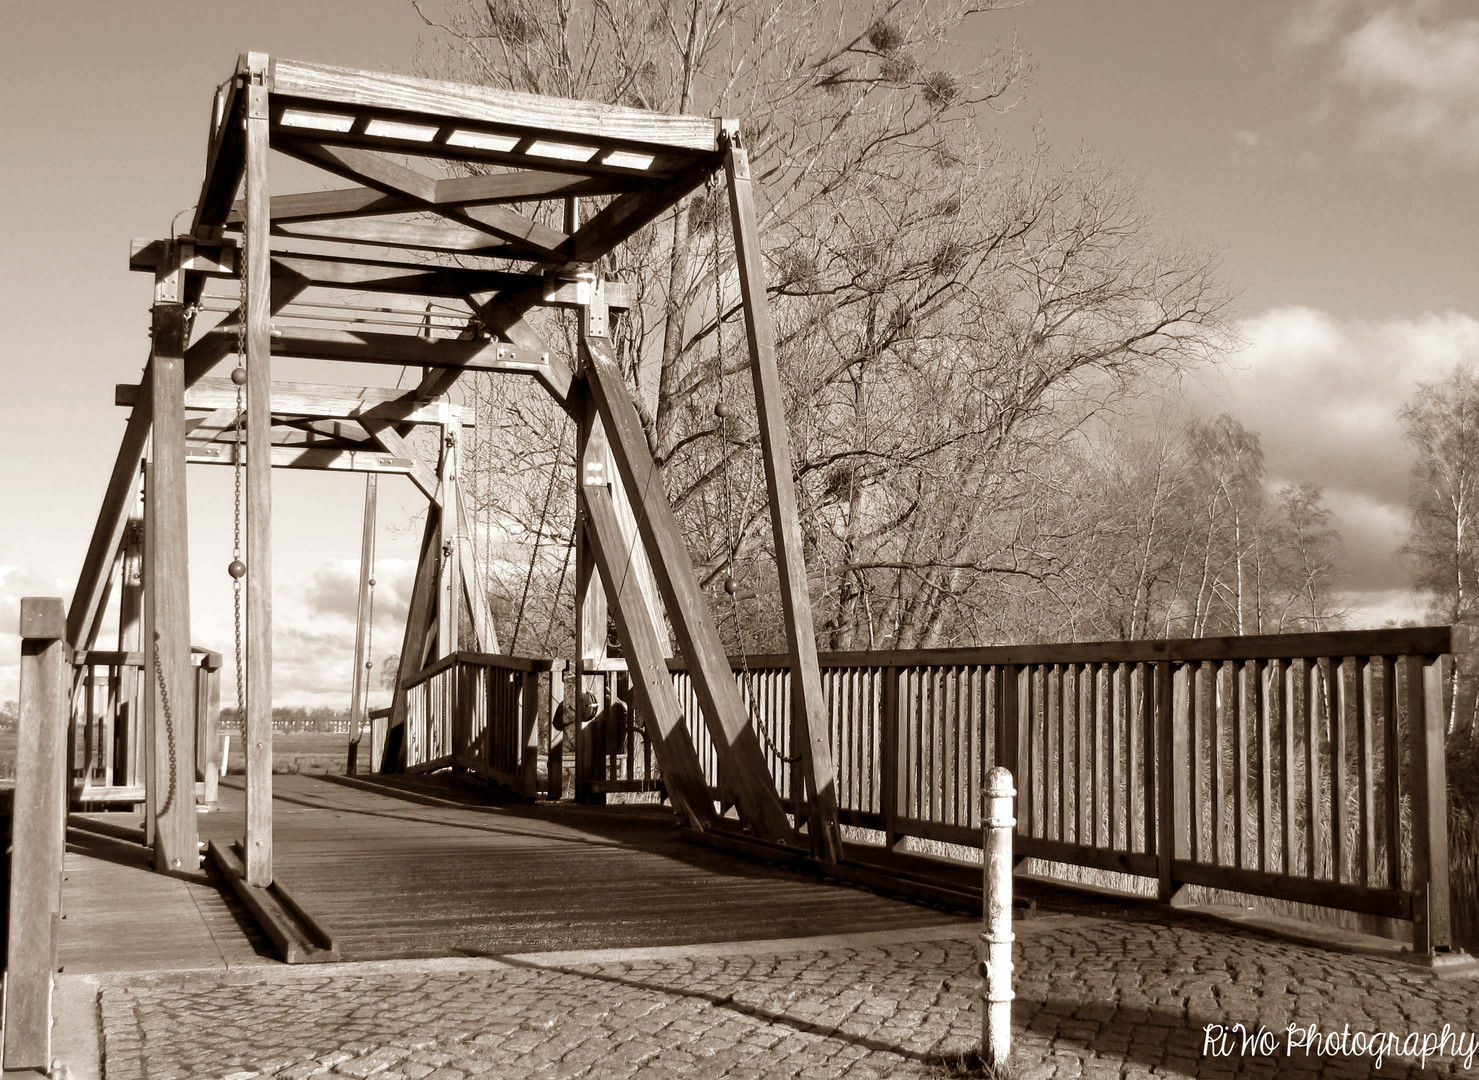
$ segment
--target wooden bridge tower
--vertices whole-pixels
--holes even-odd
[[[783,810],[612,348],[610,320],[630,303],[627,286],[599,274],[600,259],[719,173],[728,194],[781,587],[807,798],[804,809],[812,855],[831,861],[840,853],[836,797],[790,459],[746,149],[739,124],[246,55],[214,97],[204,181],[189,231],[170,240],[135,242],[130,267],[155,275],[152,342],[142,382],[118,390],[130,417],[68,618],[68,642],[85,649],[94,641],[143,476],[144,651],[153,674],[145,679],[155,770],[157,858],[161,867],[194,865],[195,835],[187,772],[168,770],[181,750],[167,703],[186,699],[189,656],[185,464],[207,462],[242,468],[247,790],[246,881],[258,888],[271,883],[271,469],[287,467],[402,473],[428,498],[429,509],[401,657],[401,682],[431,657],[457,650],[458,604],[469,605],[482,651],[498,650],[465,544],[472,532],[457,480],[463,418],[446,396],[463,372],[496,372],[537,380],[571,417],[579,433],[579,552],[586,637],[614,620],[668,791],[690,825],[707,826],[716,812],[666,666],[666,627],[686,661],[725,780],[746,828],[766,840],[794,842],[798,835]],[[272,367],[283,359],[405,365],[424,371],[418,386],[404,391],[274,381]],[[272,195],[268,161],[275,150],[351,182],[332,190]],[[527,316],[550,305],[579,313],[579,350],[573,365],[539,337]],[[213,282],[236,286],[226,319],[207,331],[196,327]],[[405,297],[443,313],[417,322],[383,317],[387,297]],[[421,425],[438,431],[437,464],[427,464],[408,440]],[[550,200],[564,203],[563,228],[545,224],[529,211]],[[473,175],[436,179],[432,164],[475,166]],[[232,380],[209,375],[232,354],[240,355]],[[593,215],[575,212],[580,198],[604,201]],[[404,694],[397,695],[392,728],[404,718]]]

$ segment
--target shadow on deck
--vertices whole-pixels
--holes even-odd
[[[328,932],[340,959],[357,960],[689,945],[968,924],[963,916],[812,878],[683,841],[668,811],[652,806],[581,807],[490,803],[485,795],[444,783],[351,785],[313,776],[285,775],[274,777],[275,874],[297,903]],[[80,913],[63,923],[63,950],[71,971],[224,966],[263,962],[270,949],[226,889],[148,872],[141,848],[72,832],[63,909]],[[220,811],[199,817],[202,838],[228,843],[242,833],[243,797],[240,777],[222,784]],[[149,942],[142,953],[129,940]]]

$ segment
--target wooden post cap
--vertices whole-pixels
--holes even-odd
[[[58,597],[23,597],[20,604],[19,636],[24,639],[63,639],[66,634],[66,624],[63,601]]]

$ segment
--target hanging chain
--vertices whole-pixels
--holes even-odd
[[[157,811],[157,815],[164,815],[171,809],[176,795],[178,772],[176,747],[172,708],[167,686],[163,675],[158,640],[153,643],[152,664],[160,695],[161,704],[165,722],[169,756],[169,774],[168,795],[163,804]]]
[[[730,410],[726,400],[723,338],[722,329],[724,318],[719,220],[720,189],[715,175],[711,175],[708,181],[711,215],[713,278],[714,288],[717,392],[715,410],[721,436],[722,471],[726,521],[725,590],[730,602],[731,613],[742,663],[742,696],[748,717],[770,751],[781,763],[790,764],[800,760],[800,755],[789,755],[777,745],[764,722],[755,717],[751,705],[752,673],[748,663],[748,649],[741,617],[738,584],[734,576],[734,561],[740,541],[735,525],[732,478],[730,474],[728,424]]]
[[[238,719],[244,738],[246,731],[246,704],[243,638],[243,584],[245,576],[242,541],[242,517],[243,461],[245,450],[244,422],[245,418],[244,388],[247,357],[245,326],[247,315],[246,229],[243,229],[238,261],[239,305],[236,329],[236,348],[241,376],[233,372],[236,397],[234,473],[234,508],[232,562],[230,569],[233,585],[234,627],[234,649]]]

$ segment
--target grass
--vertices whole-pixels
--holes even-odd
[[[1007,1062],[994,1066],[987,1064],[976,1050],[961,1053],[934,1055],[928,1063],[926,1075],[933,1080],[1018,1080],[1020,1072],[1009,1058]]]
[[[302,732],[279,732],[274,733],[273,744],[274,773],[321,775],[326,774],[343,774],[346,767],[349,735],[344,733]],[[230,739],[228,759],[228,773],[237,774],[243,773],[245,768],[245,748],[239,731],[227,729]]]

